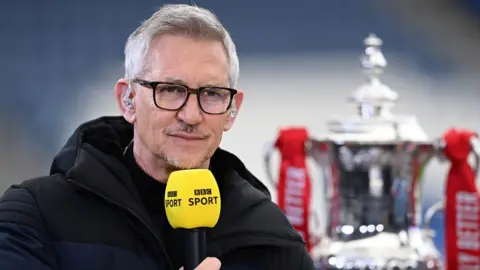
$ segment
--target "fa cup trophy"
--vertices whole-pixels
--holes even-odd
[[[422,178],[425,167],[434,156],[451,160],[446,149],[450,138],[458,138],[460,133],[466,135],[464,131],[452,130],[441,139],[430,140],[414,116],[395,115],[392,110],[398,98],[398,94],[380,81],[380,76],[388,64],[381,50],[382,40],[372,33],[363,41],[366,47],[361,60],[361,66],[367,78],[365,83],[350,96],[349,101],[356,106],[357,114],[349,117],[334,117],[327,123],[329,133],[322,137],[312,137],[304,127],[282,128],[278,138],[265,153],[265,165],[269,179],[277,187],[278,203],[293,225],[304,238],[311,254],[320,269],[444,269],[441,256],[433,241],[435,233],[427,226],[431,218],[436,212],[446,209],[445,202],[440,202],[427,211],[426,227],[422,218],[421,198]],[[312,238],[309,219],[312,215],[312,180],[309,174],[307,158],[313,159],[324,172],[324,209],[320,210],[326,214],[323,222],[325,228],[319,239]],[[280,150],[281,160],[278,182],[274,180],[270,168],[270,156],[274,150]],[[469,134],[467,154],[476,140],[474,134]],[[477,240],[480,251],[480,228]]]

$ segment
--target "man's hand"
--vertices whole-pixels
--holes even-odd
[[[210,258],[206,258],[200,265],[195,268],[195,270],[220,270],[221,268],[221,262],[216,258],[208,257]],[[183,270],[184,269],[183,267],[179,270]]]

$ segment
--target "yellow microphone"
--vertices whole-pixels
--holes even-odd
[[[220,215],[221,203],[219,188],[215,179],[211,171],[206,169],[192,169],[172,172],[169,177],[166,188],[165,197],[165,208],[168,221],[174,229],[185,229],[187,237],[186,240],[186,261],[184,267],[185,270],[194,270],[206,257],[206,228],[213,228],[217,223]]]

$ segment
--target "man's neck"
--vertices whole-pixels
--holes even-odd
[[[160,158],[152,154],[139,138],[135,135],[133,142],[133,155],[136,162],[141,169],[148,175],[154,179],[162,183],[166,183],[170,174],[174,169],[169,166],[166,160]]]

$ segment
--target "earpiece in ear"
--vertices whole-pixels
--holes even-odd
[[[128,108],[129,109],[133,109],[133,100],[131,88],[127,88],[123,97],[123,100],[124,106]]]
[[[236,110],[231,110],[230,113],[230,117],[235,117],[237,112]]]

